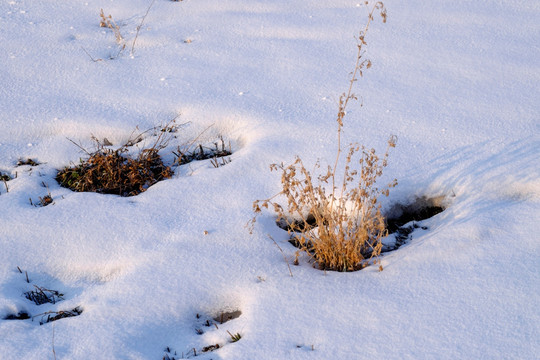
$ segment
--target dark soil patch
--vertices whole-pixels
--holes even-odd
[[[308,214],[305,220],[300,219],[296,219],[289,222],[284,219],[277,219],[276,223],[278,227],[289,232],[303,232],[309,230],[313,228],[317,225],[315,217],[313,214]]]
[[[421,221],[432,217],[440,213],[446,209],[442,205],[443,197],[430,198],[424,197],[414,199],[416,200],[409,204],[398,204],[393,206],[388,212],[386,217],[387,223],[387,228],[390,234],[395,232],[404,225],[412,221]]]
[[[239,310],[235,310],[237,311],[223,312],[221,313],[215,317],[213,319],[221,324],[225,323],[226,322],[237,318],[241,316],[242,312]]]
[[[442,204],[444,196],[432,198],[422,197],[416,198],[411,204],[395,204],[388,212],[386,219],[388,233],[394,235],[396,242],[392,245],[384,245],[382,252],[387,252],[396,250],[409,240],[413,231],[419,228],[426,231],[428,227],[419,225],[415,223],[428,219],[446,210]],[[412,222],[412,224],[406,225]]]

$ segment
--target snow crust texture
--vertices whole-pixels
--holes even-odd
[[[359,1],[281,0],[155,0],[35,1],[0,1],[0,173],[12,179],[0,182],[0,359],[186,359],[539,359],[540,249],[540,47],[540,3],[533,1],[386,1],[388,23],[375,19],[368,34],[366,55],[374,64],[354,86],[362,100],[349,106],[345,121],[343,145],[353,141],[382,151],[391,133],[399,138],[381,181],[397,178],[399,185],[383,200],[384,211],[422,196],[444,198],[445,211],[422,222],[402,247],[382,257],[383,272],[372,266],[355,273],[321,272],[301,257],[299,266],[292,266],[295,250],[269,210],[263,214],[250,234],[245,226],[252,217],[252,202],[279,192],[279,174],[268,171],[270,163],[291,162],[298,154],[306,164],[333,164],[336,150],[336,116],[338,96],[345,90],[356,52],[356,36],[365,23],[368,9]],[[180,125],[161,154],[168,166],[174,163],[174,150],[193,141],[210,145],[221,137],[231,144],[230,162],[215,168],[208,159],[173,168],[176,174],[134,197],[71,192],[54,181],[57,171],[87,156],[73,142],[90,150],[93,137],[120,146],[136,133],[164,126],[175,117]],[[113,29],[99,26],[101,9],[116,22],[123,39],[118,45]],[[37,305],[27,293],[59,291],[53,301]],[[133,149],[134,153],[155,140],[153,129]],[[80,314],[47,322],[47,318],[80,308]],[[17,165],[18,159],[34,159],[39,165]],[[49,193],[54,204],[36,206]],[[283,256],[291,262],[291,278]],[[282,254],[268,235],[284,250]]]

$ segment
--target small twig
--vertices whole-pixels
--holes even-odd
[[[274,243],[278,248],[282,254],[284,259],[287,264],[289,272],[291,277],[293,277],[293,275],[287,258],[282,249],[272,237],[268,234],[267,235]]]
[[[22,271],[18,265],[17,267],[18,271],[22,274]]]
[[[147,9],[147,10],[141,21],[141,23],[137,26],[136,30],[136,34],[132,44],[131,51],[131,53],[129,54],[133,55],[134,51],[135,44],[137,40],[139,33],[140,30],[150,10],[155,2],[155,0],[153,0]]]
[[[68,138],[65,138],[68,140],[78,147],[84,152],[88,155],[91,156],[91,152],[90,154],[82,145],[78,144],[74,141]]]
[[[53,355],[55,360],[57,359],[56,357],[55,346],[54,348],[55,336],[55,325],[53,322],[52,327],[52,347]]]
[[[97,59],[93,58],[91,54],[83,47],[81,45],[81,48],[90,58],[93,62],[97,62],[102,61],[104,60],[100,58]]]
[[[25,271],[26,277],[27,284],[28,283],[30,283],[27,271]]]
[[[358,75],[362,76],[362,72],[361,69],[365,66],[368,70],[371,66],[371,60],[363,60],[364,51],[363,49],[363,45],[367,45],[365,38],[369,29],[375,10],[379,10],[383,19],[383,22],[386,22],[386,10],[382,2],[378,1],[372,8],[368,16],[368,20],[363,30],[359,34],[357,41],[357,52],[355,65],[349,81],[348,91],[340,96],[337,119],[338,128],[337,139],[337,152],[334,164],[331,178],[332,182],[332,199],[330,207],[333,207],[334,203],[336,187],[335,184],[335,176],[342,150],[341,147],[341,135],[343,126],[343,122],[349,100],[357,100],[356,96],[352,91]]]

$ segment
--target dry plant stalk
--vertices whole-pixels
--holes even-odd
[[[136,34],[132,44],[131,51],[131,55],[133,56],[135,48],[135,45],[141,28],[150,10],[154,4],[156,0],[152,0],[152,1],[147,9],[145,14],[142,19],[140,24],[137,26],[136,30]]]
[[[61,319],[80,315],[83,311],[83,309],[78,306],[71,310],[59,311],[50,311],[40,314],[32,316],[32,320],[37,317],[41,316],[40,325],[41,325]]]
[[[281,192],[268,199],[255,201],[253,207],[255,214],[252,224],[263,208],[273,207],[278,217],[278,222],[284,222],[296,245],[310,256],[315,265],[324,270],[351,271],[359,270],[371,263],[377,263],[382,247],[381,239],[387,235],[384,218],[377,198],[381,195],[388,196],[389,189],[397,185],[396,179],[382,189],[377,188],[376,184],[386,166],[390,148],[395,147],[396,139],[393,135],[388,141],[388,147],[382,158],[375,154],[375,150],[354,144],[350,146],[346,158],[342,161],[341,134],[348,101],[358,99],[352,92],[354,84],[362,73],[362,69],[371,67],[371,61],[363,58],[363,46],[367,45],[365,38],[376,10],[386,23],[387,12],[382,2],[377,2],[370,11],[366,26],[359,34],[357,41],[357,54],[355,66],[350,79],[348,91],[340,96],[337,118],[337,153],[333,167],[329,166],[326,172],[315,177],[308,171],[299,157],[290,165],[272,164],[270,169],[281,172]],[[358,153],[359,170],[352,168]],[[337,175],[338,169],[345,169],[341,181]],[[279,199],[286,199],[286,209],[278,203]],[[314,169],[321,169],[318,162]]]
[[[112,15],[106,16],[105,15],[103,9],[101,9],[100,14],[101,21],[100,22],[100,27],[106,27],[112,29],[115,36],[116,42],[121,48],[120,52],[121,51],[125,50],[126,45],[125,41],[122,35],[121,34],[119,26],[118,26],[114,20],[113,21]]]

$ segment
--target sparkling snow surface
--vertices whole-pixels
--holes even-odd
[[[369,30],[365,55],[374,64],[355,85],[360,102],[351,103],[346,114],[343,143],[356,142],[383,152],[389,135],[399,137],[381,181],[397,178],[400,184],[382,202],[385,210],[420,196],[444,196],[447,210],[423,222],[406,245],[382,257],[383,272],[371,267],[352,273],[323,272],[312,267],[303,255],[291,278],[282,254],[269,237],[274,238],[290,261],[297,249],[287,243],[287,233],[276,226],[273,211],[263,212],[250,235],[246,225],[253,215],[252,202],[279,192],[280,174],[268,171],[270,163],[290,163],[297,154],[311,167],[319,158],[324,167],[334,161],[336,150],[336,118],[338,98],[347,88],[356,53],[356,37],[368,18],[363,2],[347,0],[155,0],[140,30],[132,53],[132,44],[151,0],[1,0],[0,11],[0,172],[15,178],[0,187],[0,359],[161,359],[165,357],[207,359],[538,359],[540,355],[540,3],[536,1],[483,0],[385,1],[389,16],[386,25],[377,16]],[[175,148],[195,140],[210,143],[222,136],[232,147],[231,163],[215,169],[208,160],[177,167],[174,176],[133,197],[71,192],[54,181],[57,170],[86,156],[71,140],[91,149],[93,136],[121,146],[137,128],[141,131],[165,124],[177,116],[181,126],[162,156],[171,165]],[[64,301],[38,306],[24,297],[35,285],[62,292]],[[112,16],[127,44],[121,54],[112,30],[99,26],[101,9]],[[83,314],[40,325],[44,313],[70,310],[80,306]],[[206,326],[216,315],[239,309],[243,314],[225,323]],[[31,206],[49,191],[55,204],[44,207]],[[16,166],[18,159],[32,158],[42,164],[36,167]],[[24,311],[34,319],[3,320]],[[151,131],[139,146],[153,142]],[[219,349],[202,353],[203,348],[217,344]],[[243,336],[233,343],[228,332]]]

